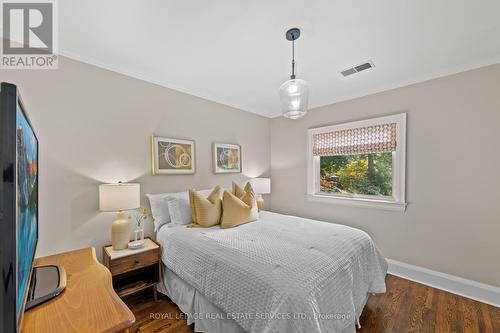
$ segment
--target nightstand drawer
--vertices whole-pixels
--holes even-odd
[[[160,258],[160,253],[159,249],[152,250],[136,254],[136,255],[119,258],[111,261],[110,266],[110,270],[113,276],[127,272],[150,265],[154,264],[159,262]]]

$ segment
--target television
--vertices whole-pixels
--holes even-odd
[[[1,303],[0,320],[2,332],[15,332],[19,329],[25,307],[38,237],[38,139],[31,124],[16,86],[8,83],[1,83],[0,90],[0,163],[2,171],[2,178],[0,182],[0,226],[1,252],[0,256],[1,264]]]

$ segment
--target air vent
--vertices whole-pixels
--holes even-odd
[[[345,77],[349,76],[353,74],[358,73],[360,72],[374,67],[374,65],[372,61],[368,61],[368,62],[349,68],[341,72],[341,74]]]

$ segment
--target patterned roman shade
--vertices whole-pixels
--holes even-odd
[[[341,155],[371,153],[391,152],[396,150],[396,123],[390,123],[386,124],[376,125],[329,132],[319,133],[313,135],[313,155],[318,156],[326,156]]]

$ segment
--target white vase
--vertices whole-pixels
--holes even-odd
[[[142,244],[144,241],[144,229],[141,227],[137,227],[134,231],[134,240],[135,242],[140,241]]]

